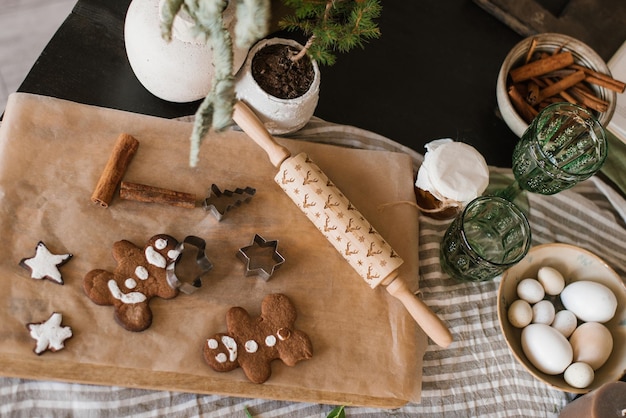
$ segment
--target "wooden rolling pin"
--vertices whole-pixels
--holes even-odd
[[[431,339],[441,347],[447,347],[452,341],[451,333],[443,322],[426,305],[409,290],[407,285],[398,275],[398,269],[403,261],[387,242],[382,238],[365,218],[334,185],[322,171],[306,154],[302,153],[292,157],[288,149],[278,144],[262,123],[246,104],[237,101],[234,108],[233,119],[245,133],[253,139],[267,154],[272,164],[280,169],[274,180],[315,225],[335,248],[373,289],[380,284],[385,285],[388,292],[401,301],[411,315]]]

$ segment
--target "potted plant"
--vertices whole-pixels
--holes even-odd
[[[325,0],[321,1],[303,0],[283,0],[285,5],[291,12],[282,17],[278,23],[279,28],[289,31],[297,31],[304,35],[306,42],[304,46],[291,39],[274,38],[261,40],[250,51],[246,60],[236,76],[236,94],[238,99],[246,103],[257,115],[268,131],[276,135],[291,133],[300,129],[310,120],[316,108],[319,96],[320,76],[318,64],[334,65],[336,57],[335,52],[346,52],[357,46],[364,47],[364,40],[379,37],[380,33],[375,18],[380,15],[381,8],[378,0]]]
[[[303,51],[303,46],[295,40],[277,37],[263,39],[255,44],[249,52],[243,65],[236,74],[235,90],[237,99],[245,103],[256,115],[271,134],[280,135],[291,133],[300,129],[310,120],[318,104],[320,81],[320,72],[317,62],[304,53],[301,59],[293,61],[294,57]]]
[[[183,12],[193,20],[195,33],[201,34],[208,40],[213,51],[214,72],[210,91],[197,109],[191,140],[190,165],[195,166],[198,161],[199,147],[205,135],[212,129],[218,131],[230,126],[232,119],[233,105],[237,99],[233,71],[233,42],[228,29],[224,24],[222,13],[228,5],[228,0],[199,0],[195,2],[180,0],[164,0],[162,31],[164,39],[171,37],[172,25],[177,14]],[[278,27],[289,30],[299,30],[307,37],[307,41],[299,53],[293,55],[290,59],[297,61],[307,57],[322,64],[331,65],[335,62],[335,52],[347,52],[357,46],[363,47],[365,40],[379,37],[380,33],[375,19],[380,15],[381,9],[380,0],[281,0],[292,12],[280,20]],[[252,44],[267,35],[270,18],[270,0],[237,0],[236,7],[235,41],[239,47]]]

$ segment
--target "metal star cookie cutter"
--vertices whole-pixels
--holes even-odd
[[[221,192],[219,188],[216,184],[212,184],[211,188],[207,196],[203,202],[203,206],[206,211],[210,211],[217,219],[219,221],[224,217],[227,212],[235,207],[239,206],[244,202],[248,202],[256,192],[256,189],[249,187],[243,188],[245,189],[238,188],[233,191],[227,190]]]
[[[203,276],[214,267],[206,255],[206,244],[205,240],[196,236],[187,236],[183,241],[179,243],[176,249],[180,254],[177,259],[166,268],[166,277],[168,282],[173,288],[177,288],[182,292],[186,294],[190,294],[198,290],[201,286]],[[182,281],[179,277],[183,277]],[[188,247],[195,247],[195,249]]]
[[[278,244],[277,240],[268,241],[256,233],[250,246],[240,248],[237,254],[238,258],[245,263],[245,276],[258,275],[266,281],[268,281],[276,270],[285,262],[285,258],[277,251]]]

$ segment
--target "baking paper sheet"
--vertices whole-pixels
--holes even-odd
[[[41,96],[19,93],[11,95],[0,130],[0,230],[5,254],[0,263],[0,369],[4,374],[31,378],[72,381],[317,402],[393,406],[420,399],[422,359],[428,341],[398,300],[394,300],[382,287],[371,290],[272,180],[276,172],[264,153],[243,133],[233,130],[209,136],[203,144],[198,168],[188,167],[188,141],[192,124],[79,104]],[[126,238],[141,248],[152,235],[166,232],[181,241],[186,235],[197,235],[207,241],[207,255],[214,265],[199,291],[169,300],[153,299],[150,305],[154,314],[152,327],[137,334],[123,329],[113,320],[113,307],[96,305],[83,294],[82,279],[90,269],[116,269],[111,253],[113,242]],[[414,291],[418,289],[418,214],[414,204],[412,163],[408,156],[398,153],[358,150],[280,139],[293,153],[306,151],[404,259],[401,274]],[[216,373],[205,364],[201,352],[207,338],[226,330],[225,313],[231,306],[240,306],[256,317],[264,295],[276,292],[287,294],[298,310],[296,327],[310,334],[314,350],[313,358],[289,368],[278,361],[272,363],[272,377],[261,386],[248,382],[241,369],[226,373]],[[220,222],[201,208],[187,209],[115,199],[107,209],[93,204],[89,198],[120,132],[132,134],[141,144],[123,179],[205,196],[213,182],[223,190],[251,186],[258,191],[248,203],[231,210]],[[269,281],[244,274],[244,266],[236,256],[238,249],[249,244],[257,233],[266,239],[279,241],[278,250],[287,260]],[[63,314],[63,324],[72,327],[74,334],[62,351],[37,356],[25,324],[46,320],[54,310]],[[38,242],[43,240],[54,254],[73,253],[73,258],[61,268],[65,285],[29,278],[29,272],[18,265],[21,258],[32,257]]]

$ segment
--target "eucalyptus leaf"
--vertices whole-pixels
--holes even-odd
[[[335,408],[327,415],[327,418],[344,418],[346,417],[345,410],[345,406],[339,406]]]
[[[244,406],[244,410],[246,417],[247,418],[253,418],[252,414],[249,411],[246,406]]]

